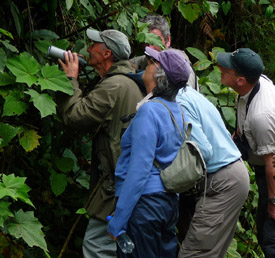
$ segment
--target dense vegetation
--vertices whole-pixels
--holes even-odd
[[[235,124],[235,93],[221,85],[219,70],[215,63],[216,54],[221,51],[231,51],[239,47],[250,47],[261,55],[266,67],[266,74],[275,82],[275,22],[274,1],[270,0],[209,1],[203,0],[151,0],[147,1],[135,0],[110,1],[106,0],[2,0],[0,10],[0,170],[0,257],[81,257],[81,244],[87,221],[84,208],[89,196],[89,172],[91,141],[88,134],[82,134],[65,127],[56,111],[55,94],[59,91],[69,94],[73,93],[70,82],[56,64],[56,60],[52,60],[47,57],[47,50],[50,45],[72,50],[87,56],[86,50],[88,42],[85,33],[86,28],[90,27],[101,30],[113,28],[123,31],[129,36],[133,48],[132,55],[142,54],[142,42],[159,44],[158,38],[148,32],[147,25],[140,22],[140,18],[144,17],[148,12],[156,12],[166,16],[171,24],[172,46],[181,49],[185,49],[193,63],[200,79],[201,92],[215,104],[220,111],[229,130],[232,131]],[[263,257],[255,236],[255,215],[258,195],[253,172],[251,172],[251,191],[241,214],[236,234],[228,253],[228,257]],[[95,75],[93,70],[86,69],[91,80]],[[86,80],[86,76],[82,74],[79,80]]]

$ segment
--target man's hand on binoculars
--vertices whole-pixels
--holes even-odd
[[[66,73],[67,77],[72,77],[77,79],[78,78],[79,70],[79,65],[78,54],[76,53],[72,53],[69,49],[69,51],[64,52],[64,58],[65,62],[64,62],[60,59],[58,59],[58,61],[62,68],[65,73]]]

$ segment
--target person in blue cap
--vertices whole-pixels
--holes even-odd
[[[248,48],[239,48],[233,52],[219,53],[217,57],[217,61],[220,66],[222,83],[226,86],[230,87],[239,94],[237,105],[237,124],[235,136],[236,141],[242,152],[243,156],[247,158],[249,163],[255,172],[259,196],[256,220],[258,241],[263,250],[266,258],[275,258],[275,181],[274,177],[275,173],[272,163],[272,157],[275,152],[275,88],[272,81],[262,74],[264,70],[264,65],[260,56],[252,50]]]
[[[179,89],[185,87],[191,71],[191,67],[182,54],[175,50],[166,50],[159,52],[146,46],[146,54],[148,58],[148,64],[143,76],[148,95],[143,102],[139,104],[139,108],[133,120],[121,139],[121,146],[122,152],[117,164],[115,172],[116,184],[116,190],[115,195],[118,199],[113,217],[109,222],[108,231],[114,240],[120,235],[126,232],[136,246],[131,254],[124,254],[118,248],[118,257],[124,257],[155,258],[164,257],[175,258],[177,253],[177,239],[175,226],[178,218],[178,194],[167,192],[161,180],[159,170],[154,164],[155,158],[164,169],[174,160],[183,141],[173,122],[167,109],[162,103],[151,101],[151,99],[160,100],[168,106],[175,118],[183,134],[183,122],[181,109],[175,98]]]

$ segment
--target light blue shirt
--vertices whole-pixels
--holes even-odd
[[[241,157],[241,154],[233,141],[229,132],[226,128],[219,112],[214,105],[201,94],[194,90],[190,87],[186,87],[186,90],[181,89],[178,94],[176,99],[181,105],[184,111],[192,125],[192,130],[190,139],[194,141],[198,144],[206,163],[208,173],[219,171],[218,170],[225,166],[235,161]],[[212,146],[212,154],[209,156],[209,146]]]

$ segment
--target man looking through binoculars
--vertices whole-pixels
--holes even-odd
[[[87,210],[90,217],[83,243],[83,254],[85,258],[90,257],[96,258],[109,257],[116,257],[116,243],[107,235],[107,226],[106,217],[114,211],[115,202],[114,195],[115,188],[114,179],[114,173],[117,160],[121,152],[120,147],[120,139],[122,134],[130,122],[122,123],[121,118],[126,115],[131,114],[136,112],[136,104],[141,100],[143,96],[136,83],[124,74],[135,73],[128,60],[131,52],[131,48],[129,44],[128,39],[124,34],[116,30],[107,30],[100,32],[95,30],[87,29],[87,37],[93,41],[88,48],[89,56],[88,65],[92,66],[99,75],[101,79],[85,97],[79,86],[78,80],[79,68],[78,55],[69,51],[64,53],[64,62],[59,58],[59,62],[64,71],[74,87],[74,96],[63,96],[58,99],[59,106],[59,110],[66,125],[79,130],[88,129],[93,139],[93,154],[99,162],[97,163],[93,157],[92,164],[94,173],[91,174],[91,187],[95,187],[99,181],[98,189],[93,197]]]

